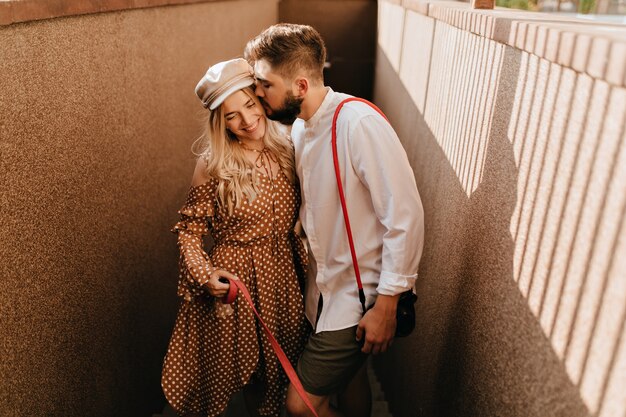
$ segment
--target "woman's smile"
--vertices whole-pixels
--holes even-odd
[[[240,139],[248,139],[255,140],[262,139],[265,134],[266,127],[264,111],[256,96],[250,96],[243,91],[239,90],[228,97],[223,103],[225,119],[227,127],[232,133]]]
[[[249,133],[254,133],[259,125],[259,119],[257,119],[253,124],[248,127],[242,129]]]

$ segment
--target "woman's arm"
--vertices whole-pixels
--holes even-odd
[[[181,216],[180,220],[172,230],[178,234],[178,244],[180,252],[180,259],[181,279],[179,291],[187,298],[207,292],[211,295],[219,298],[225,295],[228,290],[228,284],[219,282],[219,278],[224,277],[234,279],[238,279],[228,272],[214,267],[204,247],[204,237],[210,233],[209,226],[214,213],[216,181],[206,175],[206,161],[200,156],[196,165],[192,179],[192,185],[186,203],[179,212]]]

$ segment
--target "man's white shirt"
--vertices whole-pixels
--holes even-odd
[[[367,104],[353,101],[343,105],[337,124],[337,143],[342,182],[362,281],[368,305],[372,304],[378,294],[394,295],[413,288],[423,247],[423,209],[416,185],[413,171],[401,143],[389,123]],[[357,324],[362,315],[347,235],[335,178],[331,141],[331,128],[334,111],[341,101],[352,96],[335,92],[327,87],[328,92],[316,113],[307,121],[296,119],[291,133],[295,148],[296,169],[300,181],[302,196],[300,219],[308,240],[310,261],[305,296],[306,316],[318,332],[348,328]],[[323,307],[317,323],[316,319],[320,294],[323,298]]]

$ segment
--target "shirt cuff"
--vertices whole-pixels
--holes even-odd
[[[413,289],[415,282],[417,278],[417,274],[411,275],[403,275],[392,273],[393,272],[382,271],[380,277],[379,284],[376,290],[378,294],[392,296]]]

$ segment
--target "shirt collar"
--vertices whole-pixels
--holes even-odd
[[[333,100],[334,92],[331,87],[326,87],[327,93],[323,101],[313,116],[304,122],[305,128],[311,128],[317,125],[321,118],[325,113],[328,107]]]

